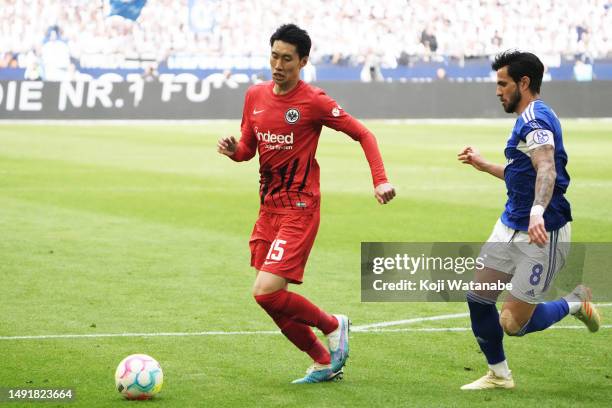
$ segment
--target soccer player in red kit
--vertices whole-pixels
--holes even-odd
[[[219,139],[218,151],[236,161],[250,160],[258,151],[260,164],[260,211],[250,239],[251,265],[258,271],[253,288],[253,295],[257,303],[267,312],[290,341],[315,361],[304,376],[293,383],[317,383],[341,378],[349,350],[348,344],[349,320],[345,315],[330,315],[299,294],[287,291],[289,283],[301,284],[305,266],[319,226],[320,214],[319,167],[315,158],[318,141],[323,125],[345,133],[361,144],[370,167],[374,184],[374,196],[382,204],[389,202],[395,195],[394,187],[388,182],[375,137],[360,123],[349,115],[331,98],[320,89],[311,86],[300,80],[300,71],[307,63],[311,45],[307,32],[292,24],[280,26],[270,39],[271,51],[270,62],[273,80],[253,86],[246,92],[239,142],[232,136]],[[328,339],[328,348],[319,341],[311,327],[317,327]]]

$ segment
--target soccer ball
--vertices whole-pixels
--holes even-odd
[[[119,364],[115,373],[115,380],[116,388],[126,399],[133,400],[144,400],[149,399],[160,391],[163,383],[163,373],[161,367],[157,361],[148,355],[140,354],[133,354],[123,359]]]

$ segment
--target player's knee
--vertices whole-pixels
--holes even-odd
[[[252,289],[252,295],[255,299],[257,302],[257,298],[262,295],[264,295],[268,293],[270,293],[265,290],[265,288],[256,284],[255,284]]]
[[[253,285],[252,292],[252,296],[256,297],[269,294],[278,291],[278,287],[270,282],[263,280],[257,279]]]
[[[269,289],[271,288],[267,288],[264,286],[254,286],[252,290],[252,294],[257,302],[257,298],[263,296],[263,295],[267,295],[274,292],[274,290]]]
[[[253,296],[259,296],[272,294],[279,291],[283,290],[287,290],[288,282],[285,278],[266,272],[261,271],[258,275],[253,285],[252,292]]]
[[[267,310],[276,308],[277,304],[279,300],[283,295],[282,291],[275,287],[264,285],[259,285],[255,284],[253,288],[252,293],[254,300],[262,307]]]
[[[505,334],[509,336],[520,336],[522,326],[511,312],[506,310],[503,310],[500,316],[500,324]]]

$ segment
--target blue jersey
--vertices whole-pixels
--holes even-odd
[[[568,158],[563,145],[561,125],[554,111],[540,100],[535,100],[529,104],[523,113],[518,117],[505,149],[505,155],[507,162],[504,172],[508,198],[501,219],[506,226],[516,230],[527,231],[530,217],[530,212],[535,196],[536,171],[531,161],[530,152],[537,147],[549,144],[554,147],[554,155],[556,174],[555,186],[551,200],[544,214],[545,227],[547,231],[557,230],[572,220],[570,205],[564,196],[570,181],[566,168]]]

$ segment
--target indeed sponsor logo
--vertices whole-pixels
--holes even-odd
[[[267,132],[256,132],[257,140],[269,143],[276,143],[293,144],[294,136],[293,132],[287,135],[277,134],[272,133],[268,130]]]
[[[264,146],[268,149],[283,150],[291,150],[294,140],[294,136],[293,132],[287,135],[271,133],[269,130],[265,132],[259,132],[257,128],[255,128],[256,137],[259,142],[268,143]]]

